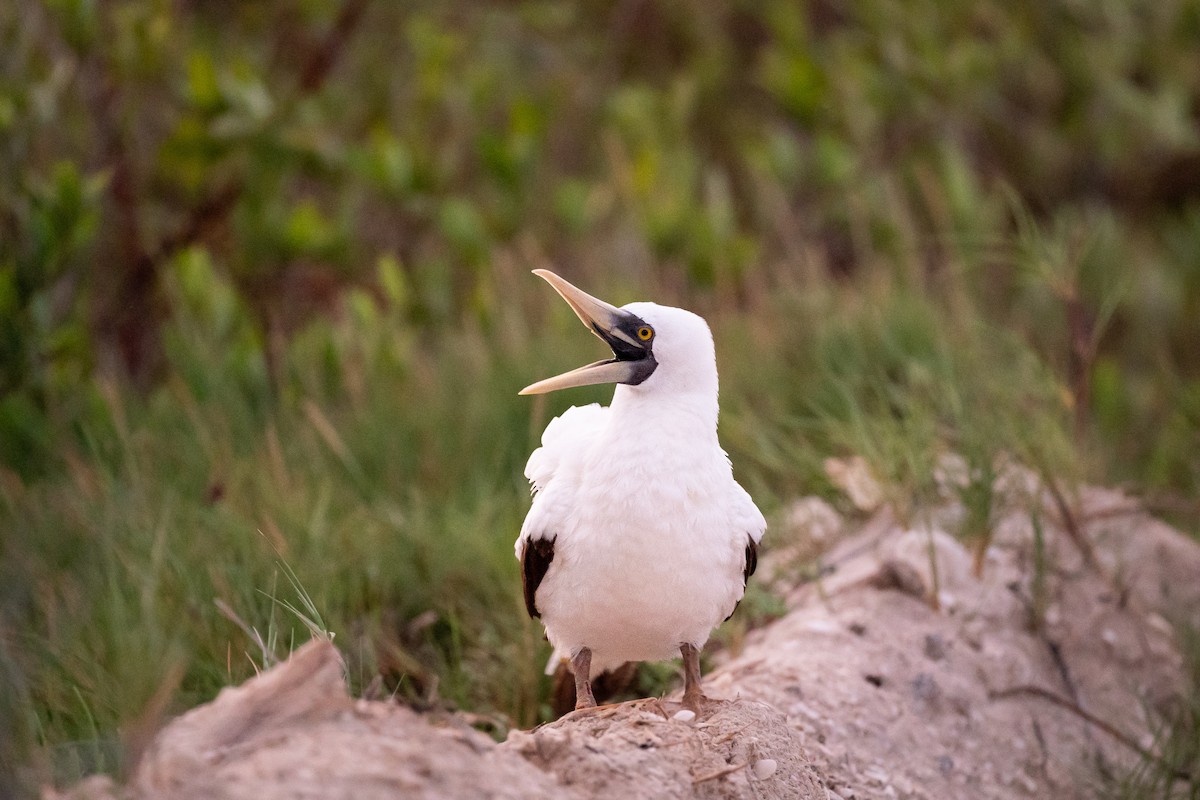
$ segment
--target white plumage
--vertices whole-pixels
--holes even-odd
[[[535,587],[532,602],[557,653],[572,657],[588,647],[592,673],[627,662],[677,657],[683,644],[700,650],[717,624],[729,616],[743,595],[745,580],[767,524],[748,494],[733,478],[730,462],[717,439],[718,379],[712,336],[704,320],[691,312],[650,303],[633,303],[611,312],[632,318],[654,337],[645,357],[651,361],[651,373],[635,385],[618,384],[610,406],[575,406],[550,422],[524,470],[536,494],[515,546],[519,558],[539,539],[552,543],[552,557]],[[558,282],[551,281],[586,323],[592,321]],[[582,369],[609,370],[626,363],[619,358]],[[595,301],[564,281],[552,276],[573,292]],[[613,343],[593,322],[593,331]]]

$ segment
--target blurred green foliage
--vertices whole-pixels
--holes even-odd
[[[723,437],[742,479],[769,510],[802,491],[834,495],[820,464],[827,455],[864,454],[902,508],[920,505],[940,454],[958,451],[970,467],[968,535],[986,534],[991,469],[1000,453],[1072,479],[1132,482],[1160,510],[1195,530],[1200,474],[1200,1],[942,3],[937,0],[675,3],[662,1],[443,3],[20,0],[0,6],[0,684],[0,774],[24,763],[36,779],[110,766],[164,691],[179,709],[248,674],[308,632],[278,602],[296,602],[282,564],[289,564],[349,656],[354,684],[499,713],[525,725],[544,715],[540,633],[521,614],[510,546],[524,508],[521,463],[551,413],[606,394],[596,389],[532,402],[513,396],[520,385],[591,358],[595,345],[527,269],[548,265],[614,302],[651,298],[701,311],[716,329],[723,380]],[[278,652],[263,654],[213,600],[273,638]]]

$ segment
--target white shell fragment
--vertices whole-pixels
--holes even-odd
[[[694,721],[696,717],[696,713],[694,711],[687,709],[681,709],[674,714],[672,718],[677,721],[685,723],[690,723]]]
[[[759,760],[752,765],[753,772],[756,778],[760,780],[764,780],[770,777],[776,772],[778,762],[774,759],[767,758]]]

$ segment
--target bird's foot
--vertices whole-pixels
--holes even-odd
[[[683,696],[681,704],[682,708],[693,711],[699,717],[703,715],[707,715],[726,702],[722,700],[714,699],[708,697],[698,690],[691,692],[685,692]]]
[[[575,711],[581,711],[598,708],[596,701],[589,687],[588,686],[586,692],[579,695],[575,705]]]
[[[577,703],[574,711],[569,712],[561,717],[559,721],[578,719],[589,716],[603,715],[615,708],[619,707],[621,703],[596,705],[594,702],[589,705]]]

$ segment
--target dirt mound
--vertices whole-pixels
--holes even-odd
[[[828,574],[820,582],[797,585],[782,546],[774,554],[775,581],[788,592],[789,614],[749,636],[743,649],[705,679],[709,695],[726,700],[692,721],[671,702],[643,702],[565,718],[497,744],[456,718],[427,718],[394,704],[351,700],[346,691],[340,656],[328,642],[312,642],[289,661],[173,721],[154,740],[124,788],[98,777],[50,798],[536,797],[939,798],[1085,797],[1100,767],[1117,767],[1150,751],[1156,715],[1176,700],[1182,679],[1181,660],[1167,615],[1183,613],[1200,624],[1200,548],[1115,493],[1087,489],[1073,504],[1029,502],[1043,493],[1034,479],[1016,471],[1000,497],[991,546],[974,553],[948,534],[963,511],[950,500],[915,530],[896,523],[885,508],[852,533],[827,507],[815,516],[834,545],[825,558]]]
[[[665,702],[623,705],[593,713],[574,714],[530,732],[514,732],[500,748],[519,755],[557,778],[562,788],[578,790],[580,797],[588,797],[815,798],[825,800],[821,780],[806,758],[803,743],[778,710],[759,702],[725,702],[694,720],[675,703]]]

